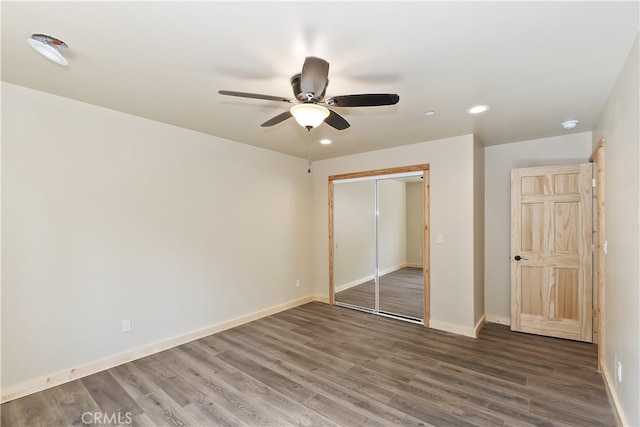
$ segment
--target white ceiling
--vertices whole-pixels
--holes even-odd
[[[12,2],[2,1],[2,80],[236,141],[306,158],[309,147],[315,160],[465,134],[476,133],[486,146],[592,130],[640,28],[638,2],[476,2]],[[340,132],[324,124],[308,133],[291,119],[270,128],[259,127],[264,121],[286,110],[290,104],[221,96],[220,89],[293,97],[289,77],[300,72],[305,56],[318,56],[330,61],[328,96],[362,93],[398,93],[401,101],[396,106],[336,109],[352,126]],[[34,32],[58,37],[69,45],[67,66],[60,66],[40,57],[25,41]],[[464,110],[476,104],[490,104],[489,112],[470,117]],[[578,118],[581,124],[571,132],[560,128],[560,122]],[[329,137],[335,143],[323,147],[316,141]],[[437,113],[429,118],[423,114],[430,109]]]

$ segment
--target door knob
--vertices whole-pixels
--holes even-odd
[[[524,260],[528,260],[525,258],[523,258],[519,255],[517,255],[513,258],[517,261]]]

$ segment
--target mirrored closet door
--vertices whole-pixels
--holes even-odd
[[[333,224],[332,245],[334,302],[338,305],[419,323],[424,323],[424,239],[425,229],[424,198],[425,192],[423,171],[416,172],[338,180],[333,180]]]
[[[375,213],[376,183],[372,180],[366,181],[353,181],[336,184],[334,190],[334,204],[335,208],[334,221],[335,238],[334,240],[335,252],[334,273],[336,302],[344,305],[371,311],[376,309],[375,267],[376,259],[376,234]]]

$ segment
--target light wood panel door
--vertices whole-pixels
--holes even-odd
[[[511,176],[511,330],[590,342],[592,341],[592,164],[579,164],[513,169]]]

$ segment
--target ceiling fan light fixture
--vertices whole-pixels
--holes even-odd
[[[325,119],[329,116],[330,112],[327,108],[316,104],[308,103],[304,103],[302,104],[297,104],[290,108],[290,112],[298,123],[309,131],[323,123]]]
[[[29,38],[27,39],[27,43],[37,52],[46,58],[61,65],[68,65],[68,61],[61,53],[61,51],[68,49],[68,45],[60,40],[50,36],[42,34],[34,34]]]

